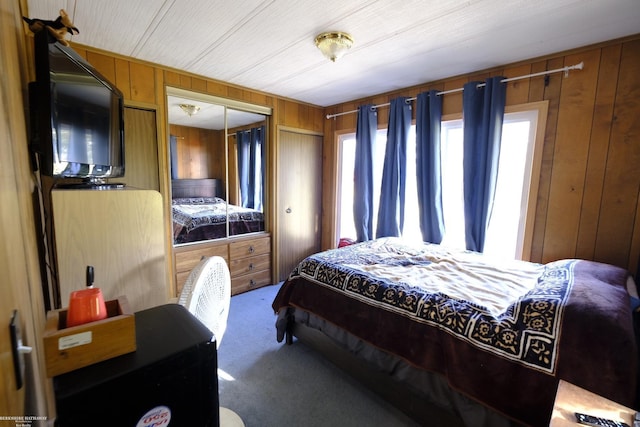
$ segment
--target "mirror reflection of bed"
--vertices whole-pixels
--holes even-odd
[[[172,183],[172,208],[174,244],[189,243],[261,231],[265,231],[263,211],[228,203],[225,198],[224,185],[220,179],[174,179]]]

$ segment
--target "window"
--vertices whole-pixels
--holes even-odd
[[[502,257],[527,259],[529,254],[530,236],[537,192],[537,180],[531,178],[539,175],[539,152],[535,148],[543,144],[535,144],[543,135],[543,123],[537,117],[546,117],[546,103],[536,103],[524,107],[508,109],[504,120],[496,196],[485,243],[485,253]],[[465,248],[463,196],[463,174],[462,170],[463,142],[462,119],[442,121],[442,165],[443,205],[445,225],[443,245],[459,248]],[[341,166],[339,205],[339,237],[356,238],[353,221],[353,170],[355,150],[355,133],[340,137]],[[403,239],[421,241],[421,233],[419,225],[415,161],[415,126],[412,126],[407,148],[407,175],[405,217]],[[374,155],[374,188],[378,189],[381,179],[386,139],[386,128],[378,131]],[[377,217],[378,192],[374,197],[374,231]]]
[[[340,177],[338,182],[340,183],[339,206],[338,210],[339,214],[338,222],[339,226],[338,235],[341,237],[356,239],[355,225],[353,219],[354,164],[355,164],[355,133],[342,135],[339,140],[341,159]],[[374,174],[373,178],[374,186],[373,202],[374,208],[373,228],[375,233],[377,222],[377,212],[380,194],[380,183],[382,179],[382,171],[383,167],[386,143],[386,129],[380,129],[377,133],[374,145],[373,159],[374,163]],[[414,138],[414,148],[415,146],[415,135]],[[415,162],[415,152],[414,155],[414,164]]]

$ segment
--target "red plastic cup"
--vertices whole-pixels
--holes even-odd
[[[75,326],[107,318],[107,310],[103,295],[99,288],[92,288],[72,292],[70,296],[69,307],[67,313],[67,327]]]

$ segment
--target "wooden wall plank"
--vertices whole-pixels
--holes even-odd
[[[467,82],[475,81],[480,83],[485,82],[486,79],[492,77],[496,76],[503,75],[503,71],[501,70],[495,70],[497,71],[489,72],[490,71],[484,72],[474,73],[467,78]]]
[[[304,123],[305,125],[304,129],[309,130],[320,133],[323,133],[324,127],[324,123],[326,119],[324,115],[324,110],[321,108],[309,105],[310,104],[301,104],[300,111],[300,123]]]
[[[193,147],[194,151],[191,155],[191,166],[196,178],[208,178],[208,156],[209,152],[208,147],[206,133],[203,129],[197,129],[191,134],[193,138]]]
[[[277,125],[285,125],[285,123],[290,123],[291,126],[292,120],[287,116],[292,115],[289,104],[287,100],[281,99],[278,102],[278,108],[279,112],[277,116]]]
[[[244,90],[241,89],[236,87],[228,87],[227,90],[227,95],[231,98],[240,100],[244,101],[245,99]]]
[[[305,111],[302,104],[297,103],[290,100],[281,100],[279,103],[280,114],[278,116],[278,124],[284,126],[302,129],[304,127],[303,123],[305,122],[304,117],[305,115]]]
[[[606,163],[602,160],[607,158],[615,98],[617,86],[617,80],[610,77],[618,74],[621,46],[617,45],[603,49],[599,66],[597,89],[590,140],[588,163],[585,179],[585,187],[579,227],[579,233],[576,251],[577,257],[593,260],[596,243],[596,238],[600,216],[605,169]]]
[[[640,67],[640,40],[623,43],[618,80],[618,89],[615,101],[613,125],[611,129],[610,144],[606,164],[605,182],[602,194],[602,205],[601,218],[598,228],[597,245],[595,254],[597,258],[616,265],[628,265],[632,232],[635,221],[635,214],[640,185],[640,175],[638,167],[640,163],[640,152],[638,148],[640,139],[640,123],[638,119],[640,88],[638,81],[638,71]]]
[[[188,151],[187,147],[188,141],[188,136],[187,129],[181,126],[173,125],[169,125],[169,135],[177,137],[176,144],[176,151],[177,149],[176,157],[177,169],[176,174],[177,178],[186,178],[186,176],[183,176],[183,171],[187,170],[188,166],[186,159],[188,158]]]
[[[529,86],[529,92],[527,102],[535,102],[544,100],[544,92],[546,85],[546,81],[547,81],[545,77],[538,77],[530,79]],[[531,64],[531,73],[537,73],[542,72],[547,70],[547,61],[539,61]]]
[[[201,156],[206,155],[205,150],[201,143],[200,133],[199,129],[191,128],[187,128],[187,138],[188,138],[186,146],[188,150],[186,158],[188,166],[187,171],[191,172],[189,178],[203,178],[202,171],[200,165]]]
[[[80,56],[86,60],[87,58],[87,50],[81,46],[71,43],[71,46],[74,51]]]
[[[248,91],[248,93],[247,93],[249,97],[247,101],[253,104],[263,105],[267,106],[272,107],[274,106],[273,99],[273,97],[266,95],[266,94]]]
[[[131,72],[130,76],[131,80],[131,99],[135,101],[144,102],[154,104],[156,104],[155,95],[155,74],[153,69],[151,66],[134,62],[130,62],[130,68]]]
[[[339,116],[333,119],[336,129],[346,129],[355,131],[357,126],[357,113],[344,114],[346,115]],[[339,111],[350,111],[357,110],[359,106],[354,103],[346,103]],[[367,102],[368,105],[371,102]]]
[[[87,52],[87,61],[100,73],[108,80],[111,82],[116,82],[115,58],[98,53],[94,52]]]
[[[197,78],[192,78],[191,87],[194,90],[200,92],[206,92],[207,88],[207,83],[205,79]]]
[[[542,258],[546,227],[548,203],[551,186],[551,174],[553,167],[560,95],[563,78],[560,74],[550,75],[545,84],[543,99],[549,101],[549,107],[546,126],[539,183],[538,196],[538,202],[536,206],[536,217],[532,242],[531,257],[531,261],[542,262]],[[561,68],[564,62],[563,58],[558,58],[548,61],[545,69],[554,69]]]
[[[567,65],[583,61],[595,65],[587,67],[579,73],[573,73],[570,78],[565,78],[562,85],[553,165],[542,261],[546,262],[575,254],[584,186],[584,178],[587,166],[588,149],[594,104],[600,50],[565,57],[565,64]]]
[[[178,152],[177,159],[178,167],[177,176],[179,179],[191,177],[190,170],[190,136],[188,128],[178,128],[181,130],[177,134],[177,148]]]
[[[223,154],[225,146],[225,138],[224,131],[220,131],[216,132],[210,132],[209,137],[209,144],[208,151],[211,153],[215,153],[215,155],[210,155],[209,166],[209,175],[215,178],[221,179],[225,181],[226,172],[225,171],[226,167],[225,158]],[[236,188],[237,186],[234,179],[230,178],[237,173],[235,169],[235,161],[234,164],[229,164],[229,173],[230,177],[229,188]],[[230,145],[229,151],[233,148],[236,152],[235,145],[232,148]]]
[[[185,146],[187,150],[185,159],[188,166],[185,170],[189,178],[203,178],[200,166],[200,158],[205,152],[204,148],[201,144],[200,139],[200,133],[198,129],[191,128],[187,128],[187,138]]]
[[[129,61],[124,60],[122,59],[116,58],[115,63],[115,83],[117,87],[121,90],[125,99],[131,99],[131,92],[129,83],[131,79],[130,76]]]
[[[192,80],[191,76],[180,74],[179,79],[180,83],[180,87],[187,89],[191,89],[192,87]]]
[[[125,176],[116,182],[122,182],[133,188],[160,191],[159,179],[159,169],[157,137],[156,132],[157,128],[155,111],[130,107],[125,107],[125,133],[127,140],[125,147]]]
[[[223,85],[218,82],[211,81],[207,81],[207,93],[217,96],[226,97],[228,96],[227,91],[227,86]]]
[[[462,92],[445,95],[443,99],[442,112],[443,115],[454,114],[460,114],[462,111]],[[453,80],[445,82],[443,90],[446,91],[455,89],[462,88],[468,80],[467,78],[458,78]]]
[[[25,27],[20,15],[20,6],[17,1],[2,1],[0,5],[0,65],[2,76],[0,80],[0,174],[0,233],[2,240],[0,247],[0,269],[2,273],[2,284],[0,291],[0,314],[5,322],[0,334],[0,415],[38,414],[53,420],[55,413],[53,389],[44,372],[44,352],[42,346],[43,325],[46,319],[42,292],[43,272],[39,267],[38,240],[40,217],[36,221],[33,196],[37,192],[30,166],[28,148],[25,96],[28,82],[34,78],[34,73],[29,76],[29,70],[33,70],[33,52],[27,52],[33,44],[31,39],[25,39]],[[8,325],[14,310],[18,310],[24,344],[33,347],[31,354],[24,354],[27,368],[24,386],[19,389],[15,380],[11,340]],[[10,422],[4,424],[17,425],[22,422]]]
[[[507,84],[506,97],[506,105],[513,105],[525,103],[529,101],[529,97],[530,79],[526,79],[522,80],[518,80],[506,83]],[[502,74],[506,78],[518,77],[521,76],[531,74],[531,64],[526,64],[518,66],[506,68]]]
[[[170,135],[177,136],[178,178],[215,178],[225,180],[224,132],[177,125],[169,125]]]
[[[338,197],[339,191],[322,191],[322,202],[321,243],[321,248],[330,248],[336,246],[336,238],[338,231],[337,221],[338,215],[338,209],[327,209],[324,207],[339,206]],[[339,163],[332,160],[340,158],[340,145],[323,143],[322,150],[323,163],[322,186],[323,189],[337,188],[338,171]],[[334,135],[337,140],[334,127],[336,120],[324,118],[324,135]],[[330,169],[330,173],[325,172]],[[355,116],[358,114],[349,114]]]
[[[180,86],[181,80],[181,75],[176,72],[170,71],[166,70],[168,71],[164,71],[164,80],[166,85],[171,86]]]

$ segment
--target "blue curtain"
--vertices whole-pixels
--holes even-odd
[[[434,89],[430,91],[418,94],[417,98],[416,119],[416,168],[420,226],[424,242],[441,243],[444,232],[444,225],[442,199],[441,161],[441,131],[442,99]]]
[[[264,149],[263,138],[266,127],[262,126],[248,130],[236,132],[237,153],[238,163],[238,174],[240,191],[241,205],[243,207],[259,210],[262,210],[262,191],[264,183],[263,175],[264,163]]]
[[[258,210],[262,210],[263,170],[264,159],[263,150],[264,143],[263,145],[265,126],[252,128],[250,132],[250,142],[251,140],[250,151],[249,178],[249,201],[247,207]]]
[[[377,114],[372,105],[364,105],[359,107],[357,117],[356,140],[354,174],[354,199],[353,210],[357,241],[361,242],[373,239],[373,207],[373,151],[377,130]]]
[[[463,172],[465,228],[466,249],[480,252],[484,251],[485,236],[492,210],[497,182],[498,167],[506,93],[506,86],[500,82],[504,77],[495,77],[486,80],[484,87],[478,87],[479,82],[471,82],[464,85],[463,92],[463,117],[464,147]]]
[[[240,205],[243,207],[248,207],[249,201],[249,167],[250,159],[251,137],[250,132],[244,131],[237,131],[236,134],[237,158],[238,166],[238,174],[240,194]]]
[[[266,151],[266,138],[267,140],[266,131],[266,126],[264,125],[259,128],[261,137],[258,150],[257,151],[261,157],[257,160],[256,175],[258,177],[255,182],[259,183],[259,191],[256,191],[256,202],[254,208],[260,211],[263,211],[264,191],[266,187]]]
[[[173,135],[170,135],[170,165],[171,179],[178,179],[178,163],[177,142],[177,137]]]
[[[406,171],[406,155],[407,139],[411,124],[411,106],[407,101],[407,97],[400,97],[392,100],[390,104],[389,121],[381,187],[376,237],[401,236],[404,222]]]

